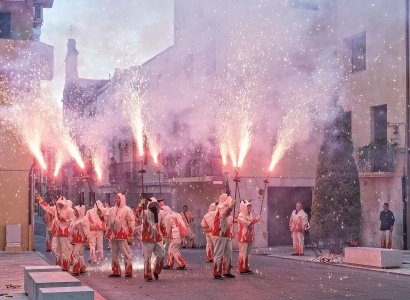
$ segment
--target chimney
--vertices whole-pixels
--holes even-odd
[[[66,83],[73,80],[78,79],[78,76],[77,57],[79,53],[76,48],[76,43],[75,39],[68,39],[67,48],[67,53],[65,61],[66,65],[66,75],[65,79]]]

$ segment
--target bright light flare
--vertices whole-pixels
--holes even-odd
[[[58,151],[57,153],[57,157],[58,155],[57,161],[55,166],[54,177],[57,177],[60,169],[62,165],[62,161],[63,159],[61,151]]]
[[[95,164],[94,162],[94,168],[97,175],[98,180],[101,180],[102,178],[102,171],[100,166]]]
[[[130,126],[135,139],[140,157],[144,156],[144,136],[146,136],[146,132],[147,130],[146,125],[143,120],[146,118],[145,109],[147,104],[145,100],[144,87],[143,89],[144,81],[137,73],[133,73],[126,81],[123,89],[121,90],[124,108],[124,113]]]
[[[36,158],[40,165],[45,171],[47,168],[43,155],[40,149],[38,148],[34,149],[30,144],[29,147],[31,150],[33,154]]]

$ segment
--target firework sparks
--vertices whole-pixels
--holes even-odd
[[[57,151],[57,157],[54,173],[54,177],[57,177],[60,169],[62,165],[63,159],[63,155],[61,151]]]
[[[127,119],[129,123],[137,144],[138,152],[141,157],[144,155],[144,136],[146,129],[143,122],[144,116],[144,108],[146,105],[144,94],[144,81],[142,77],[135,73],[134,73],[126,80],[122,96],[123,98],[124,112]]]
[[[44,116],[47,110],[43,105],[42,100],[37,89],[33,89],[32,93],[24,92],[16,93],[13,98],[13,105],[10,107],[9,112],[5,119],[7,121],[15,128],[20,136],[25,142],[32,153],[43,169],[47,169],[47,168],[43,154],[41,150],[42,143],[47,132],[47,128]]]
[[[218,88],[221,89],[220,95],[220,107],[218,115],[217,134],[222,159],[225,165],[228,154],[232,162],[233,167],[241,167],[251,146],[253,138],[252,129],[254,120],[256,116],[255,108],[260,100],[262,94],[263,88],[259,85],[257,75],[263,74],[264,70],[256,71],[251,58],[255,56],[250,53],[256,49],[252,48],[247,48],[248,45],[244,44],[244,48],[238,49],[237,59],[242,63],[238,66],[233,64],[228,64],[229,70],[230,71],[227,75],[226,84]]]
[[[61,108],[57,106],[54,99],[52,98],[50,90],[46,84],[44,83],[38,86],[31,86],[30,92],[26,91],[15,94],[13,98],[13,104],[9,109],[9,113],[6,119],[17,131],[22,138],[43,169],[47,168],[41,149],[42,146],[54,148],[59,150],[58,158],[57,162],[59,166],[55,168],[57,173],[61,165],[68,158],[63,154],[68,152],[77,162],[84,169],[84,165],[80,153],[69,133],[68,129],[63,124]]]

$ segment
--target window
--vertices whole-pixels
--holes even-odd
[[[0,12],[0,38],[6,39],[10,39],[11,37],[11,12]]]
[[[346,75],[366,70],[366,32],[362,32],[354,36],[344,39],[344,70]]]
[[[379,105],[381,106],[377,106],[371,107],[372,130],[372,142],[380,144],[386,144],[387,142],[387,105]]]
[[[43,14],[42,5],[38,4],[34,4],[33,8],[34,10],[34,21],[42,21],[43,19]]]

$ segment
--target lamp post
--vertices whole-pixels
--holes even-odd
[[[141,174],[141,186],[142,190],[141,191],[141,198],[143,198],[144,194],[144,173],[146,173],[146,170],[143,169],[143,159],[141,156],[141,162],[140,160],[141,168],[138,172]]]

